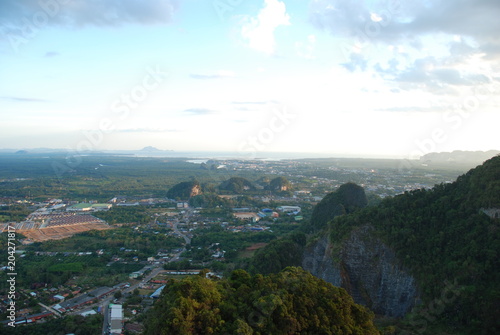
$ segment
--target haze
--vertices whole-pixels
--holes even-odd
[[[149,1],[8,0],[0,2],[0,148],[22,149],[41,147],[62,148],[74,151],[94,150],[137,149],[148,146],[177,151],[304,152],[320,154],[414,158],[433,151],[498,149],[500,66],[500,2],[492,0],[422,2],[392,1],[279,0],[239,1],[153,0]]]

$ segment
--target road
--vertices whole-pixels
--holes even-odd
[[[51,307],[45,305],[39,302],[38,304],[42,307],[51,312],[58,317],[61,317],[62,316],[61,313]]]
[[[153,278],[159,274],[159,273],[164,271],[161,264],[157,264],[151,271],[142,281],[128,287],[124,289],[122,289],[122,293],[125,294],[131,293],[142,284],[149,282]],[[102,332],[103,335],[109,334],[108,327],[110,323],[109,306],[110,302],[114,299],[114,295],[111,295],[99,303],[100,307],[101,306],[104,317]],[[178,230],[178,225],[179,221],[178,219],[174,221],[173,228],[174,232],[180,236],[184,238],[186,246],[191,243],[191,239],[182,232]],[[174,261],[178,260],[180,256],[186,249],[185,247],[173,256],[169,261]],[[192,212],[191,209],[187,209],[182,218],[187,223]],[[121,283],[122,286],[126,285],[126,283]],[[116,287],[120,285],[114,286]]]
[[[104,318],[102,332],[103,335],[105,335],[109,334],[108,328],[110,323],[109,303],[110,299],[105,299],[107,300],[103,301],[101,307],[102,307],[102,311]]]
[[[188,236],[184,235],[181,231],[178,230],[178,226],[177,228],[179,222],[176,220],[173,225],[174,232],[180,236],[182,236],[184,238],[186,245],[187,245],[191,244],[191,240]]]

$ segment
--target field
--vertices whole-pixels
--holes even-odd
[[[49,240],[60,239],[67,238],[79,233],[91,230],[102,230],[111,229],[111,227],[106,224],[102,223],[91,223],[87,224],[82,224],[70,225],[54,227],[50,227],[38,229],[22,230],[17,231],[22,234],[28,239],[25,241],[29,243],[34,242],[41,242]]]

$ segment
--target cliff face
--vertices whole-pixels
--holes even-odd
[[[197,184],[195,184],[191,189],[190,193],[190,197],[192,197],[202,194],[201,186]]]
[[[336,286],[345,288],[353,298],[355,302],[367,306],[377,314],[395,317],[401,317],[410,311],[418,299],[418,294],[415,279],[403,269],[393,251],[372,234],[373,230],[371,226],[356,227],[339,247],[334,248],[326,234],[307,248],[304,254],[302,266],[314,275]]]

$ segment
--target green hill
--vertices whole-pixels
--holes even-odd
[[[251,182],[244,178],[240,177],[233,177],[221,183],[219,187],[220,190],[227,191],[235,193],[242,193],[245,191],[251,190],[255,190],[255,187]]]
[[[269,182],[269,188],[271,191],[278,192],[291,191],[292,187],[291,183],[284,177],[276,177]]]
[[[228,279],[216,280],[207,279],[203,276],[192,276],[179,281],[169,282],[156,303],[146,323],[145,334],[269,334],[277,335],[284,334],[338,334],[363,335],[380,334],[373,324],[373,314],[360,305],[355,304],[345,290],[325,282],[298,268],[290,267],[279,273],[266,276],[259,275],[251,276],[243,270],[235,270]]]
[[[318,231],[326,227],[328,222],[338,215],[353,213],[356,209],[365,208],[368,202],[363,188],[353,183],[347,183],[340,186],[339,189],[326,195],[314,208],[311,218],[311,230]]]
[[[500,221],[494,217],[500,212],[500,159],[498,155],[458,178],[454,183],[437,185],[431,190],[416,190],[391,198],[385,199],[379,206],[367,208],[350,215],[336,217],[329,225],[331,243],[344,240],[347,235],[357,227],[368,224],[375,228],[375,235],[383,240],[395,251],[398,258],[417,280],[423,304],[413,311],[407,324],[408,329],[418,329],[419,334],[451,333],[456,334],[500,334],[500,290],[497,285],[500,281]]]
[[[185,182],[182,182],[175,185],[167,191],[167,197],[171,199],[182,199],[184,200],[202,194],[201,186],[198,181],[189,181]]]

